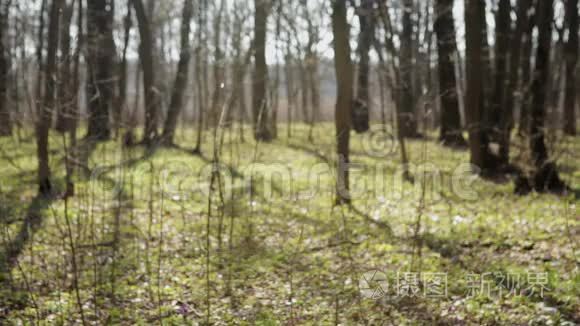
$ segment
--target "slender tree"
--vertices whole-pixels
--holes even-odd
[[[143,83],[145,98],[145,128],[142,142],[149,145],[156,139],[158,132],[157,128],[159,111],[159,97],[155,85],[154,52],[153,40],[150,21],[142,0],[131,0],[134,8],[138,23],[139,31],[141,42],[139,48],[140,60],[143,73]]]
[[[52,115],[56,101],[56,79],[57,55],[57,49],[59,37],[59,30],[60,12],[65,0],[53,0],[50,9],[48,33],[48,44],[46,56],[45,69],[45,88],[43,105],[39,109],[36,125],[37,159],[38,159],[38,176],[39,194],[44,195],[48,195],[52,192],[51,173],[49,163],[49,133]]]
[[[87,135],[87,139],[98,140],[105,140],[109,139],[111,135],[110,116],[112,108],[114,94],[114,73],[113,68],[115,60],[115,44],[113,38],[113,23],[114,17],[113,6],[110,0],[92,0],[87,2],[87,57],[89,74],[87,91],[89,104],[88,102],[89,117]]]
[[[271,141],[272,135],[269,126],[267,95],[268,69],[266,59],[266,44],[267,22],[271,4],[269,0],[254,0],[255,7],[254,26],[254,59],[255,69],[253,77],[253,105],[254,135],[255,139],[261,141]]]
[[[507,67],[509,55],[509,48],[511,25],[511,17],[510,19],[511,7],[510,0],[499,0],[498,5],[498,9],[496,17],[496,24],[495,37],[496,41],[495,52],[495,72],[493,97],[490,100],[490,122],[491,132],[493,139],[500,143],[503,135],[501,134],[502,128],[502,118],[508,118],[508,115],[502,115],[502,111],[507,109],[503,106],[506,95],[507,79]],[[508,154],[502,158],[502,164],[507,164],[508,158]]]
[[[538,36],[535,67],[533,76],[532,91],[533,96],[530,115],[530,125],[529,136],[530,146],[533,164],[535,169],[532,182],[533,188],[537,191],[541,192],[545,191],[556,192],[566,191],[566,187],[559,177],[555,163],[549,161],[549,155],[545,140],[545,132],[544,128],[546,116],[547,92],[546,86],[550,77],[550,60],[552,41],[552,24],[554,13],[554,4],[553,0],[543,0],[537,2],[536,7],[537,16]]]
[[[71,41],[70,30],[74,8],[75,0],[65,4],[62,15],[60,26],[60,73],[59,80],[62,87],[59,87],[58,98],[59,103],[57,113],[57,117],[55,129],[60,132],[63,133],[71,130],[72,124],[71,119],[73,116],[72,111],[75,105],[74,82],[72,75],[72,70]]]
[[[508,71],[508,82],[506,87],[505,96],[502,105],[501,119],[500,152],[500,160],[505,163],[509,162],[510,142],[510,138],[514,124],[514,109],[516,93],[521,80],[520,75],[523,43],[527,26],[529,25],[529,20],[528,13],[532,3],[532,0],[518,0],[516,11],[517,17],[516,26],[511,39],[511,46]]]
[[[417,137],[417,124],[414,105],[413,90],[413,75],[414,71],[413,60],[413,23],[412,19],[413,5],[413,0],[403,0],[403,11],[402,24],[403,28],[401,36],[400,54],[399,58],[401,77],[401,91],[399,95],[401,96],[400,105],[401,104],[398,124],[404,137],[410,138]]]
[[[573,136],[576,134],[577,80],[576,82],[577,65],[579,53],[579,29],[578,0],[566,0],[566,11],[565,16],[566,26],[568,29],[568,40],[565,46],[566,66],[566,82],[565,97],[564,120],[564,130],[565,134]]]
[[[529,122],[531,99],[530,93],[532,81],[531,74],[532,70],[533,32],[536,25],[535,12],[533,16],[528,16],[528,24],[524,30],[521,61],[521,79],[519,91],[523,96],[520,104],[520,108],[518,130],[518,135],[523,136],[529,131]],[[528,5],[532,8],[532,2]],[[529,1],[533,2],[535,1],[531,0]]]
[[[482,35],[481,31],[483,22],[479,13],[483,4],[480,0],[467,0],[465,11],[466,33],[466,106],[468,109],[468,120],[469,140],[471,156],[471,163],[480,168],[484,168],[485,164],[485,149],[486,145],[483,138],[482,121],[482,103],[481,99],[482,93]]]
[[[335,119],[337,150],[338,159],[337,174],[336,197],[336,204],[338,205],[350,203],[349,182],[349,154],[351,123],[351,117],[350,112],[353,99],[353,68],[351,60],[350,35],[350,27],[347,20],[346,0],[333,0],[332,21],[332,27],[334,38],[333,42],[335,58],[335,68],[337,84],[337,99],[335,111]]]
[[[12,121],[10,111],[7,104],[8,77],[9,65],[8,52],[10,47],[5,43],[9,40],[5,33],[8,31],[8,18],[9,2],[2,0],[0,3],[0,136],[10,136],[12,133]]]
[[[116,133],[118,134],[123,118],[123,114],[126,110],[127,102],[127,90],[128,68],[128,54],[131,30],[133,26],[132,13],[132,7],[128,4],[126,14],[123,20],[124,33],[123,38],[123,46],[121,52],[121,59],[118,68],[119,79],[118,86],[118,94],[114,112],[114,128]]]
[[[183,9],[183,13],[181,25],[181,43],[180,58],[178,64],[171,100],[165,123],[163,134],[163,142],[166,144],[172,144],[174,139],[178,118],[182,110],[183,105],[184,93],[187,84],[189,72],[189,65],[191,58],[191,46],[189,38],[190,38],[191,22],[193,14],[193,0],[184,0]]]
[[[358,11],[358,15],[360,27],[360,31],[358,45],[359,65],[358,66],[357,101],[353,107],[353,114],[352,118],[353,128],[357,133],[363,133],[369,130],[370,108],[371,104],[370,97],[370,59],[369,54],[373,41],[375,30],[373,0],[362,0],[361,5]]]
[[[447,146],[460,147],[466,146],[466,142],[462,134],[457,88],[457,84],[455,72],[455,65],[456,37],[453,16],[453,0],[436,0],[435,7],[435,17],[434,27],[437,37],[437,43],[439,71],[439,82],[441,91],[441,128],[440,139],[443,144]]]

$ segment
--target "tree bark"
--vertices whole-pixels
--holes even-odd
[[[555,163],[549,162],[549,156],[545,140],[544,128],[546,116],[547,85],[550,78],[550,58],[552,42],[552,23],[554,16],[554,4],[553,0],[543,0],[537,2],[536,8],[538,31],[538,38],[536,54],[536,60],[533,77],[532,92],[533,97],[531,106],[529,139],[532,158],[535,168],[532,181],[533,189],[539,192],[547,192],[545,191],[560,193],[569,189],[559,177]]]
[[[87,93],[89,102],[88,104],[89,116],[87,138],[96,141],[109,139],[111,135],[110,119],[110,115],[112,108],[114,93],[114,76],[113,67],[115,60],[115,47],[113,37],[113,24],[114,14],[112,8],[112,3],[106,0],[92,0],[87,2],[87,57],[89,73],[89,77]]]
[[[360,27],[360,32],[358,44],[358,50],[359,60],[358,70],[357,101],[353,107],[352,118],[353,129],[358,133],[363,133],[368,131],[370,127],[370,114],[371,106],[369,85],[370,75],[370,59],[369,54],[373,41],[375,29],[374,22],[373,0],[363,0],[358,15]]]
[[[71,119],[73,115],[75,95],[72,76],[71,61],[71,46],[70,27],[74,10],[74,4],[75,0],[74,0],[69,4],[65,4],[62,16],[62,21],[60,25],[60,33],[61,37],[60,46],[61,50],[60,57],[60,77],[59,79],[62,86],[59,89],[58,96],[59,104],[57,114],[57,119],[55,129],[59,132],[64,133],[71,130],[72,124]]]
[[[510,41],[511,45],[509,64],[508,82],[506,89],[505,96],[502,104],[501,123],[500,156],[500,160],[505,163],[509,163],[509,158],[511,134],[514,126],[514,109],[516,93],[520,80],[520,74],[522,54],[523,40],[524,35],[529,22],[528,12],[532,4],[532,0],[518,0],[517,5],[517,20],[515,29],[512,37]]]
[[[568,41],[565,46],[566,64],[566,83],[565,96],[564,119],[564,131],[565,135],[576,136],[576,100],[577,94],[576,83],[576,71],[579,53],[578,49],[579,45],[579,31],[578,0],[566,0],[566,12],[565,17],[566,25],[569,31]]]
[[[495,54],[495,75],[493,96],[490,100],[490,126],[493,139],[501,143],[504,136],[502,133],[502,118],[510,118],[506,115],[502,114],[507,108],[503,106],[506,95],[507,66],[509,54],[509,48],[511,24],[511,20],[510,16],[511,8],[510,0],[499,0],[498,6],[499,6],[496,18],[496,24],[495,37],[496,41]],[[507,156],[501,158],[503,164],[507,164],[509,159]],[[504,154],[509,155],[509,153]]]
[[[521,58],[522,60],[520,69],[522,73],[520,91],[522,98],[520,105],[520,111],[518,133],[521,137],[529,132],[529,114],[531,104],[530,97],[531,81],[531,69],[532,71],[531,63],[533,46],[532,41],[532,37],[533,31],[536,25],[536,21],[535,17],[528,17],[528,24],[526,27],[523,38],[522,54]]]
[[[269,112],[267,100],[268,67],[267,67],[265,51],[266,51],[266,40],[268,13],[270,9],[270,4],[269,0],[254,0],[255,5],[254,44],[254,51],[255,69],[253,77],[253,96],[252,100],[253,104],[254,134],[255,139],[259,141],[272,141],[271,131],[269,129]]]
[[[36,125],[37,156],[38,162],[38,182],[40,195],[49,195],[52,191],[52,187],[50,179],[51,173],[49,163],[49,133],[52,115],[56,101],[56,82],[57,50],[59,35],[59,29],[60,11],[65,0],[54,0],[51,6],[50,11],[48,33],[48,44],[46,57],[45,70],[45,89],[43,105],[41,106]]]
[[[466,102],[468,121],[469,139],[471,158],[471,163],[481,169],[484,165],[486,144],[483,139],[482,124],[482,55],[482,35],[481,31],[483,22],[479,13],[483,4],[480,0],[467,0],[465,11],[466,33]]]
[[[8,81],[9,63],[8,52],[10,47],[7,43],[8,39],[5,34],[8,32],[8,4],[4,1],[0,1],[0,46],[0,137],[5,136],[10,136],[12,133],[12,121],[10,112],[7,101]]]
[[[453,0],[437,0],[435,6],[435,14],[436,18],[434,27],[437,37],[438,62],[439,66],[439,80],[441,97],[441,129],[440,140],[445,146],[462,147],[466,146],[466,142],[462,135],[460,115],[454,62],[456,45],[456,37],[453,16]]]
[[[128,4],[126,14],[123,21],[124,29],[124,33],[123,46],[121,56],[121,61],[119,64],[119,74],[118,93],[115,114],[114,128],[117,136],[122,125],[123,117],[123,113],[126,112],[127,104],[127,97],[128,61],[127,56],[130,40],[130,35],[133,24],[131,13],[131,6]]]
[[[333,42],[335,57],[335,68],[337,84],[337,99],[335,111],[335,121],[338,162],[337,169],[336,200],[336,205],[347,204],[351,201],[349,190],[349,149],[351,125],[351,107],[353,100],[353,68],[351,60],[350,35],[350,27],[347,20],[346,0],[333,0],[332,27],[334,38]]]
[[[402,21],[403,29],[401,37],[400,63],[401,77],[402,82],[400,95],[401,97],[400,103],[401,105],[398,124],[404,137],[409,138],[413,138],[418,137],[417,130],[417,122],[415,112],[413,94],[413,74],[414,70],[413,65],[413,25],[411,15],[413,8],[413,0],[403,0],[403,16]]]
[[[134,7],[138,22],[139,31],[141,42],[139,49],[140,59],[142,65],[145,100],[145,128],[143,138],[143,143],[150,145],[157,136],[158,132],[157,128],[159,108],[159,97],[155,86],[154,51],[153,41],[149,17],[148,17],[142,0],[131,0]]]
[[[178,118],[182,110],[183,104],[184,92],[187,85],[189,72],[189,65],[191,58],[191,45],[189,40],[191,28],[191,22],[193,14],[193,0],[184,0],[183,13],[181,25],[181,45],[180,58],[178,63],[176,76],[173,88],[170,105],[165,124],[163,134],[163,142],[166,144],[173,144]]]
[[[530,147],[532,151],[533,161],[536,167],[542,167],[546,162],[548,158],[548,154],[544,137],[544,125],[546,114],[545,106],[546,106],[547,93],[546,86],[550,77],[550,71],[549,66],[551,50],[552,36],[553,0],[543,0],[538,2],[537,7],[538,31],[539,29],[538,40],[538,46],[536,52],[536,62],[534,70],[534,78],[532,86],[532,93],[533,97],[531,110],[530,133]]]

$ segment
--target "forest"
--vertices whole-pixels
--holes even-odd
[[[577,129],[580,94],[580,0],[0,0],[0,325],[580,325],[580,140]]]

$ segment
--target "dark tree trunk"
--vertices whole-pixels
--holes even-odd
[[[5,136],[10,136],[12,133],[12,123],[10,111],[7,104],[8,77],[9,63],[8,53],[10,46],[6,44],[7,40],[6,34],[8,30],[8,6],[5,0],[0,1],[0,46],[0,137]]]
[[[439,80],[441,99],[441,129],[440,140],[445,146],[462,147],[466,146],[466,142],[462,135],[460,115],[454,62],[456,45],[456,37],[453,16],[453,0],[437,0],[435,6],[435,14],[436,18],[434,28],[437,35],[437,43],[439,70]]]
[[[538,1],[537,10],[537,17],[539,33],[538,38],[538,45],[536,55],[536,62],[534,70],[534,78],[532,86],[532,93],[533,97],[531,110],[530,131],[530,145],[535,166],[540,167],[544,165],[548,158],[548,154],[544,137],[544,125],[546,114],[545,105],[546,107],[547,93],[546,86],[550,77],[549,63],[550,59],[552,35],[553,0]]]
[[[63,133],[71,130],[72,126],[71,118],[73,117],[74,101],[76,97],[74,93],[74,88],[72,76],[71,54],[71,46],[70,27],[74,10],[74,0],[69,4],[65,5],[62,16],[62,21],[60,25],[60,49],[60,82],[62,86],[59,89],[58,96],[59,104],[57,114],[57,119],[55,129],[59,132]]]
[[[496,41],[495,54],[495,69],[494,92],[491,99],[490,116],[491,137],[500,144],[504,143],[506,136],[509,143],[509,135],[505,135],[501,132],[506,128],[503,128],[502,123],[506,119],[511,120],[511,116],[503,113],[509,109],[503,106],[505,98],[507,94],[506,90],[507,84],[507,65],[509,56],[509,52],[511,21],[510,15],[511,7],[510,0],[499,0],[499,7],[496,19],[496,26],[495,37]],[[506,164],[509,162],[509,152],[505,152],[508,147],[503,147],[504,153],[500,157],[500,164]]]
[[[579,53],[578,51],[579,43],[578,39],[579,29],[578,0],[567,0],[566,5],[566,12],[565,16],[566,26],[569,29],[568,40],[565,47],[566,65],[566,85],[565,96],[564,119],[564,133],[571,136],[576,135],[576,99],[577,95],[576,78],[576,71]]]
[[[92,0],[87,2],[87,57],[89,73],[88,87],[87,88],[89,118],[88,125],[87,138],[93,140],[107,140],[111,137],[110,116],[112,108],[114,93],[114,76],[113,67],[115,60],[115,47],[113,37],[113,23],[114,15],[111,2],[106,0]]]
[[[471,163],[481,169],[485,167],[485,156],[487,144],[484,141],[484,137],[482,127],[483,108],[481,99],[482,95],[482,35],[481,30],[484,23],[481,19],[480,11],[483,4],[480,0],[467,0],[465,11],[466,33],[466,103],[468,122],[469,138],[471,157]]]
[[[532,71],[531,63],[533,46],[532,39],[533,31],[536,25],[536,21],[535,17],[528,17],[528,24],[525,28],[523,38],[522,53],[521,58],[522,60],[520,69],[522,74],[521,81],[521,85],[519,90],[522,95],[520,106],[520,111],[518,133],[521,137],[529,131],[529,114],[531,102],[530,100],[531,78],[531,69]],[[533,5],[530,2],[530,7]]]
[[[269,129],[269,114],[267,99],[268,69],[266,61],[266,40],[268,13],[270,9],[270,5],[269,0],[255,0],[254,49],[255,70],[253,77],[253,96],[252,100],[253,104],[254,134],[255,139],[259,141],[272,141],[271,131]]]
[[[511,8],[510,0],[499,0],[499,7],[495,21],[496,26],[495,31],[495,38],[496,42],[495,49],[495,70],[494,89],[490,105],[490,125],[494,139],[500,139],[499,134],[502,115],[504,101],[506,94],[506,72],[509,55],[509,48],[511,24],[510,12]]]
[[[520,80],[520,74],[522,54],[523,40],[526,30],[529,24],[528,10],[531,8],[532,0],[518,0],[517,5],[517,20],[515,29],[512,37],[510,41],[511,45],[510,56],[508,70],[509,72],[507,77],[508,81],[502,106],[501,118],[500,160],[505,163],[509,163],[509,155],[510,151],[511,135],[514,125],[514,110],[516,93]],[[529,60],[529,58],[524,59]]]
[[[357,93],[357,101],[353,107],[352,118],[353,129],[358,133],[363,133],[368,131],[370,127],[369,123],[371,106],[369,85],[370,75],[370,61],[369,54],[373,41],[375,29],[374,19],[373,0],[363,0],[358,14],[360,27],[360,32],[358,44],[358,51],[359,59]]]
[[[184,0],[183,13],[181,27],[181,47],[180,58],[178,63],[176,76],[173,88],[170,105],[165,124],[163,134],[163,142],[166,144],[172,144],[174,139],[178,118],[182,110],[183,104],[184,92],[187,85],[189,72],[189,65],[191,57],[191,47],[189,39],[191,27],[191,23],[193,12],[193,0]]]
[[[114,128],[117,136],[122,125],[123,117],[123,113],[126,112],[127,98],[127,85],[128,73],[127,69],[128,63],[127,54],[130,41],[130,34],[133,24],[130,4],[127,7],[127,12],[123,20],[124,30],[123,46],[121,56],[121,61],[119,64],[119,74],[118,93],[115,111]]]
[[[554,13],[553,0],[542,0],[537,3],[538,45],[536,55],[536,62],[534,70],[534,77],[532,85],[532,95],[533,95],[530,118],[530,148],[535,169],[532,181],[532,188],[539,192],[560,192],[565,191],[567,187],[561,180],[558,175],[556,165],[548,160],[549,156],[545,141],[544,127],[546,116],[547,86],[550,76],[550,57],[552,41],[552,24]]]
[[[57,50],[59,34],[59,29],[60,11],[65,0],[54,0],[51,6],[50,10],[48,34],[48,44],[46,57],[46,61],[44,65],[45,71],[45,87],[44,100],[39,112],[36,125],[37,156],[38,160],[38,177],[39,193],[42,195],[49,195],[52,191],[52,187],[50,179],[51,173],[49,163],[49,132],[51,123],[51,119],[56,100],[56,82]]]
[[[158,132],[157,128],[159,108],[159,97],[155,85],[154,54],[154,49],[150,21],[143,4],[143,0],[132,0],[138,22],[139,32],[141,40],[139,51],[143,74],[143,83],[145,98],[145,128],[143,138],[143,144],[151,144],[157,136]]]
[[[336,200],[336,205],[347,204],[351,201],[349,190],[349,149],[351,125],[351,107],[353,100],[353,68],[351,60],[351,50],[349,41],[350,29],[347,18],[346,0],[333,0],[332,27],[334,38],[333,42],[335,57],[335,66],[337,85],[337,99],[335,111],[335,121],[338,162],[337,171]]]
[[[404,0],[403,5],[403,16],[402,21],[403,29],[401,37],[400,63],[401,83],[401,90],[399,95],[401,96],[400,105],[400,111],[398,125],[404,137],[413,138],[418,136],[417,131],[417,123],[415,113],[413,94],[413,25],[411,17],[413,9],[413,0]]]

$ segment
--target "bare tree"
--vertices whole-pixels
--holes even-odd
[[[441,130],[440,139],[443,144],[447,146],[457,146],[461,147],[466,146],[466,142],[462,135],[461,124],[461,116],[460,116],[454,60],[454,54],[457,47],[455,29],[453,18],[453,0],[436,0],[435,7],[435,17],[434,28],[437,35],[437,42],[439,70],[439,81],[441,92]]]
[[[191,45],[189,40],[191,27],[191,22],[193,14],[193,0],[184,0],[182,21],[181,24],[181,43],[180,58],[178,64],[171,100],[165,123],[163,134],[163,142],[166,144],[172,144],[173,142],[177,124],[178,117],[182,110],[183,104],[184,92],[187,85],[189,70],[189,65],[191,57]]]
[[[272,135],[269,126],[267,95],[268,71],[266,60],[266,44],[267,22],[271,4],[269,0],[254,0],[255,7],[254,38],[254,58],[255,69],[253,77],[253,107],[254,129],[254,136],[256,140],[263,141],[268,141],[272,140]]]
[[[505,163],[509,162],[510,143],[512,130],[514,126],[514,109],[516,92],[521,79],[520,74],[523,42],[525,35],[526,29],[529,24],[528,12],[532,4],[532,0],[518,0],[516,9],[517,19],[516,26],[511,39],[511,48],[510,52],[508,82],[506,88],[504,100],[502,104],[500,150],[500,159]]]
[[[95,0],[87,2],[87,57],[89,73],[88,84],[88,96],[89,120],[88,125],[87,138],[94,140],[107,140],[111,137],[110,116],[112,108],[114,94],[114,73],[113,68],[115,60],[115,45],[113,37],[113,21],[114,17],[113,6],[110,0]]]
[[[545,140],[545,132],[546,106],[547,92],[546,85],[550,77],[550,60],[552,41],[552,22],[554,13],[553,0],[543,0],[536,3],[538,35],[538,46],[536,52],[536,60],[533,77],[532,90],[533,97],[530,115],[530,147],[535,171],[531,182],[534,189],[541,192],[545,191],[560,192],[566,190],[566,186],[559,178],[555,163],[549,161],[549,155]]]
[[[59,80],[61,87],[59,87],[58,98],[59,103],[57,113],[57,117],[55,129],[62,133],[69,131],[72,125],[71,120],[75,97],[73,80],[72,75],[72,70],[71,41],[70,30],[74,8],[75,0],[72,0],[64,5],[60,27],[60,64],[59,69],[60,73]]]
[[[0,136],[10,136],[12,133],[12,123],[11,114],[7,104],[8,76],[9,66],[8,51],[10,47],[7,43],[9,39],[5,36],[8,29],[8,13],[10,1],[2,0],[0,3]]]
[[[485,166],[485,161],[486,145],[483,138],[482,124],[483,102],[481,99],[482,93],[482,40],[482,36],[481,30],[484,23],[481,19],[480,13],[483,3],[479,0],[467,0],[465,10],[466,32],[466,106],[468,109],[468,120],[469,138],[472,164],[481,168]]]
[[[566,0],[566,11],[565,16],[566,26],[568,29],[568,40],[565,46],[566,64],[566,80],[564,118],[564,131],[567,135],[576,136],[576,99],[577,95],[576,80],[576,71],[579,53],[579,43],[578,39],[579,29],[578,0]]]
[[[400,103],[401,104],[398,124],[404,137],[412,138],[418,136],[417,131],[417,122],[415,113],[413,93],[413,75],[414,71],[413,58],[413,23],[412,19],[413,5],[413,0],[403,0],[403,11],[402,24],[403,28],[401,36],[400,55],[399,57],[401,78],[401,90],[400,94],[401,98]]]
[[[50,11],[48,33],[48,44],[46,57],[45,70],[45,87],[44,100],[37,118],[36,127],[37,154],[38,164],[38,177],[39,193],[42,195],[48,195],[52,192],[51,173],[49,163],[49,133],[52,115],[56,101],[56,81],[57,51],[59,36],[59,30],[60,12],[65,0],[54,0],[51,5]]]
[[[157,129],[159,110],[159,97],[155,85],[154,50],[150,21],[146,11],[142,0],[131,0],[135,11],[138,23],[141,42],[139,49],[140,58],[143,74],[143,82],[145,98],[145,128],[143,138],[143,143],[147,144],[151,144],[157,136],[158,131]]]
[[[353,99],[353,68],[351,60],[350,33],[350,27],[347,20],[346,0],[334,0],[332,6],[333,6],[332,17],[332,27],[334,38],[335,68],[337,84],[337,99],[335,111],[335,119],[337,150],[338,159],[337,172],[336,197],[336,204],[338,205],[350,203],[349,182],[349,154],[351,123],[351,107]]]
[[[491,99],[491,106],[489,107],[490,115],[490,120],[491,134],[498,143],[502,143],[502,138],[510,136],[508,135],[502,135],[502,118],[509,118],[501,113],[508,108],[503,106],[507,95],[506,91],[507,83],[507,66],[510,48],[509,48],[511,25],[511,17],[510,19],[511,7],[510,0],[499,0],[498,5],[498,9],[496,17],[496,26],[495,37],[496,41],[495,52],[495,73],[493,97]],[[502,164],[507,164],[509,159],[509,153],[504,153],[505,155],[500,158]]]
[[[369,130],[370,108],[371,104],[370,97],[370,59],[369,54],[373,41],[375,31],[374,14],[374,0],[362,0],[358,15],[360,27],[360,32],[358,44],[359,65],[358,66],[357,101],[353,108],[353,118],[352,116],[353,129],[358,133],[363,133]]]

